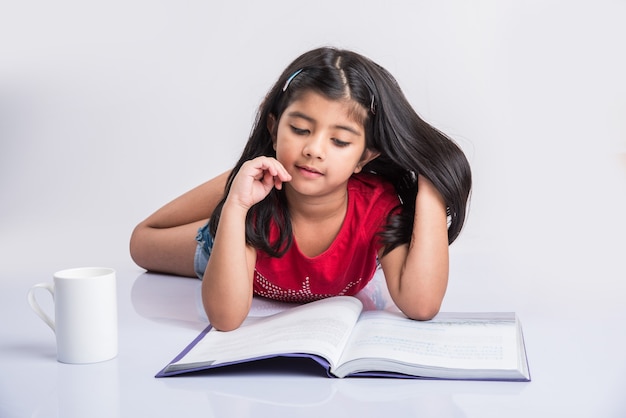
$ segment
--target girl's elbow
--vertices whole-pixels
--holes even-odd
[[[144,237],[143,228],[140,223],[133,231],[130,238],[129,245],[129,250],[131,258],[137,265],[149,271],[149,260],[148,253],[145,249],[146,246]]]
[[[209,322],[214,329],[225,332],[232,331],[238,329],[242,324],[245,318],[245,315],[243,318],[239,317],[215,317],[215,315],[208,314]]]
[[[224,300],[225,298],[216,298],[204,297],[203,302],[208,320],[212,327],[220,331],[232,331],[239,328],[243,323],[247,317],[251,306],[251,297],[249,302],[245,303],[241,300]]]
[[[392,299],[401,312],[410,319],[421,321],[425,321],[430,320],[438,314],[443,300],[443,295],[438,292],[430,292],[423,290],[417,291],[399,292],[391,292]]]
[[[440,304],[436,303],[418,303],[407,307],[401,308],[402,312],[409,318],[414,320],[423,321],[427,321],[433,319],[439,312],[440,308]]]

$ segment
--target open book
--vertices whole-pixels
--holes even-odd
[[[356,297],[340,296],[301,305],[263,318],[250,318],[238,329],[225,333],[208,327],[180,354],[155,377],[165,377],[277,357],[308,357],[325,367],[330,377],[367,376],[386,376],[449,379],[530,381],[530,377],[521,327],[515,313],[483,313],[463,314],[441,313],[429,321],[416,321],[408,319],[398,312],[382,311],[363,311],[362,303]]]

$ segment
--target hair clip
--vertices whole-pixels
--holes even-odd
[[[294,78],[304,70],[301,68],[294,72],[286,81],[284,86],[282,90],[284,92],[286,91],[289,85]]]

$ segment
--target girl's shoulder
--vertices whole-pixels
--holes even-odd
[[[370,216],[386,216],[392,211],[398,207],[401,203],[394,186],[390,182],[379,176],[372,174],[360,173],[352,176],[349,181],[348,186],[348,191],[349,199],[353,203],[352,207],[358,212],[363,215]]]
[[[399,203],[399,199],[392,183],[381,177],[373,174],[365,173],[359,173],[351,176],[348,183],[348,189],[349,193],[369,199],[374,198],[383,198],[395,201]]]

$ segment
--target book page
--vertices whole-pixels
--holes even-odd
[[[223,332],[212,329],[179,361],[173,364],[205,363],[215,365],[274,355],[296,353],[316,354],[322,356],[332,364],[336,364],[362,308],[361,302],[351,297],[335,297],[301,305],[273,315],[248,321],[235,331]]]
[[[467,316],[471,314],[443,314],[430,321],[421,322],[408,319],[399,313],[383,311],[370,311],[363,313],[353,332],[343,356],[340,361],[342,363],[361,358],[378,359],[376,358],[390,359],[397,363],[416,364],[430,367],[460,369],[516,369],[518,365],[516,320],[514,313],[489,317],[485,314]]]

